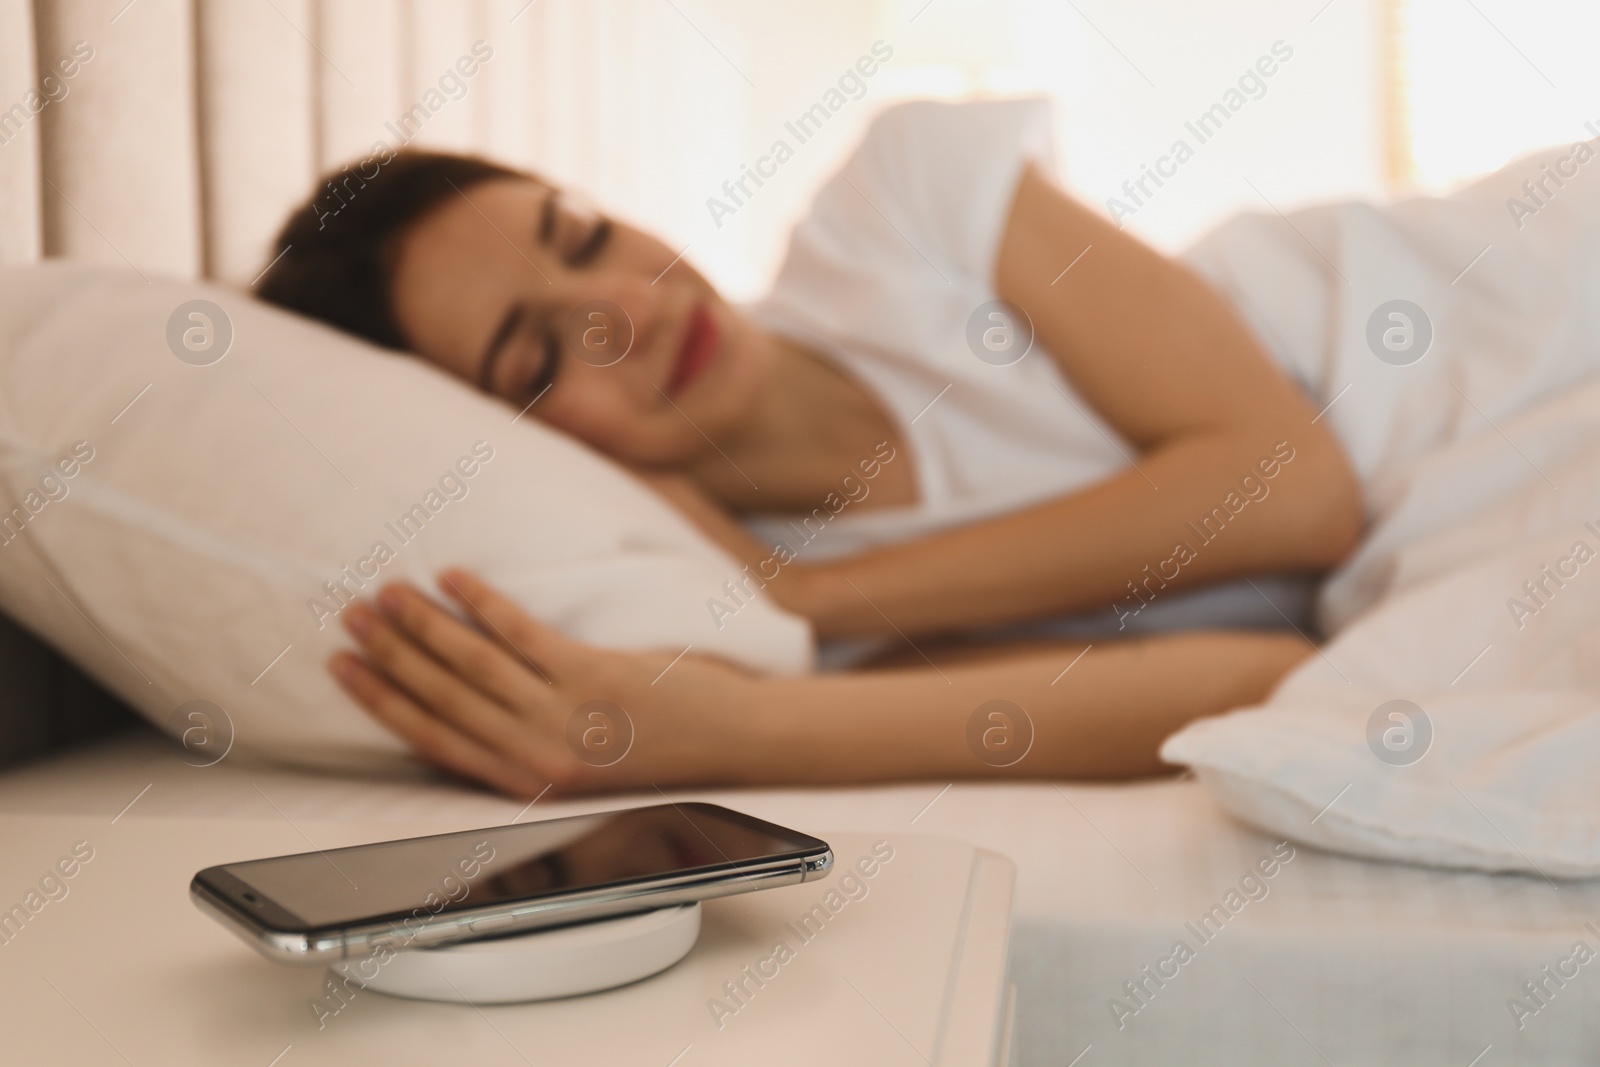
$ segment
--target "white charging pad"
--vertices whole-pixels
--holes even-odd
[[[684,957],[696,942],[701,922],[701,905],[697,902],[638,914],[490,940],[396,952],[370,979],[363,972],[372,966],[359,960],[334,965],[330,970],[373,991],[411,999],[492,1004],[541,1000],[595,992],[634,982],[660,972]]]

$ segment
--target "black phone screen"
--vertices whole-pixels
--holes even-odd
[[[243,885],[229,893],[240,907],[275,905],[310,928],[329,928],[414,915],[434,915],[511,901],[522,901],[589,888],[615,886],[698,869],[731,867],[826,849],[822,841],[713,804],[669,804],[236,863],[215,868]]]

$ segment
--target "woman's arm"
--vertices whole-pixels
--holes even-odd
[[[506,598],[469,576],[452,572],[440,584],[480,627],[468,627],[413,589],[389,586],[380,596],[380,610],[354,605],[344,616],[367,658],[337,655],[331,668],[352,696],[425,759],[447,770],[518,795],[694,784],[832,783],[989,776],[1110,778],[1162,773],[1157,750],[1162,739],[1191,719],[1258,701],[1311,650],[1300,638],[1263,634],[1200,632],[1099,644],[1080,657],[1081,645],[1039,646],[969,658],[965,663],[786,678],[757,676],[705,657],[604,651],[575,642],[528,617]],[[584,738],[596,728],[605,730],[605,746],[586,750]],[[1010,709],[980,708],[999,699],[1022,709],[1029,727]],[[996,766],[1010,758],[1031,734],[1026,753],[1009,766]],[[626,741],[625,756],[606,764]]]
[[[1076,392],[1136,450],[1135,466],[1079,492],[995,519],[796,572],[797,581],[772,589],[779,601],[813,618],[822,637],[889,633],[888,623],[909,634],[946,631],[1125,603],[1130,610],[1158,594],[1250,573],[1326,569],[1354,547],[1363,523],[1360,489],[1338,442],[1221,298],[1183,264],[1159,255],[1067,196],[1030,166],[1015,194],[996,265],[997,294],[1022,307]],[[1270,494],[1233,512],[1225,501],[1246,499],[1241,480],[1249,474]],[[1261,477],[1264,458],[1278,471],[1270,480]]]

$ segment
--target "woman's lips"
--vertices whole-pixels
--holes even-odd
[[[716,354],[721,330],[706,303],[699,303],[692,313],[667,391],[675,396],[693,382],[709,364]]]

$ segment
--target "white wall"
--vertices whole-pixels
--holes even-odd
[[[1406,22],[1416,185],[1430,189],[1445,188],[1465,177],[1497,168],[1533,146],[1592,138],[1600,133],[1600,5],[1590,0],[1409,0]]]
[[[909,96],[1044,93],[1059,101],[1061,161],[1066,181],[1075,194],[1101,207],[1183,136],[1195,144],[1196,156],[1124,221],[1130,230],[1167,249],[1179,249],[1231,211],[1291,206],[1329,197],[1372,195],[1383,191],[1376,0],[1340,0],[1312,20],[1316,6],[1256,0],[1203,4],[1158,0],[1135,5],[1109,0],[878,0],[874,3],[738,3],[733,0],[674,0],[748,74],[754,89],[701,40],[687,39],[682,62],[708,61],[724,83],[726,115],[716,135],[692,148],[694,180],[674,183],[684,198],[703,200],[781,133],[782,120],[815,100],[850,62],[881,38],[896,50],[861,101],[851,103],[733,218],[717,230],[703,207],[685,212],[675,198],[657,194],[664,222],[700,265],[735,293],[754,294],[781,256],[786,228],[878,109]],[[1201,146],[1183,125],[1211,105],[1280,40],[1294,54],[1217,136]]]

